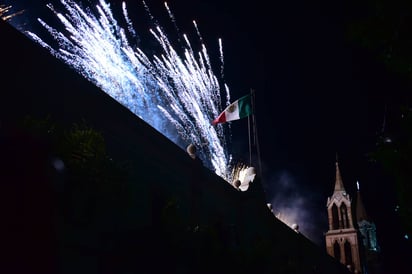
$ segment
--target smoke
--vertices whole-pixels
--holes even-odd
[[[315,190],[311,190],[304,186],[304,181],[299,181],[287,171],[282,171],[272,176],[269,182],[272,186],[273,191],[270,194],[269,200],[272,206],[274,215],[283,222],[292,228],[296,223],[299,228],[299,232],[316,244],[321,246],[323,239],[322,224],[327,221],[326,210],[322,205],[322,199]]]

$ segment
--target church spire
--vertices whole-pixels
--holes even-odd
[[[356,209],[356,218],[358,223],[363,220],[369,220],[369,218],[367,214],[361,198],[359,187],[359,182],[357,182],[357,192]]]
[[[342,180],[338,163],[338,161],[336,158],[336,176],[334,192],[341,191],[345,192],[345,189]]]
[[[358,233],[353,224],[352,209],[352,202],[350,196],[346,192],[343,183],[340,171],[337,156],[336,159],[336,175],[334,191],[331,197],[328,197],[327,206],[329,230],[325,233],[326,249],[328,254],[334,257],[344,265],[352,269],[353,272],[357,273],[361,273],[361,269],[358,238]]]

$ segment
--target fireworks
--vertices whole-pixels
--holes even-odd
[[[10,11],[12,8],[12,6],[10,5],[8,6],[4,5],[0,5],[0,19],[7,21],[14,17],[23,13],[25,11],[19,11],[14,13],[10,13]]]
[[[236,187],[240,190],[242,191],[246,191],[249,187],[250,183],[252,183],[253,182],[256,175],[256,172],[254,168],[241,163],[238,163],[233,167],[232,172],[232,177],[231,175],[232,180],[232,184]],[[236,185],[236,181],[238,181],[239,186],[237,187]]]
[[[51,35],[57,46],[52,46],[33,32],[26,32],[30,37],[49,50],[53,55],[62,60],[128,109],[167,137],[183,149],[189,144],[195,145],[199,157],[205,166],[211,169],[218,175],[230,182],[232,178],[231,165],[231,157],[227,150],[227,134],[222,125],[211,126],[210,121],[217,117],[222,108],[222,104],[229,105],[230,93],[226,84],[214,74],[208,52],[195,21],[193,23],[200,41],[200,50],[195,51],[188,37],[183,35],[183,41],[178,47],[182,52],[178,51],[158,23],[153,22],[154,26],[149,32],[160,47],[160,53],[152,55],[145,54],[142,48],[131,45],[130,39],[137,40],[137,35],[124,3],[122,7],[123,17],[118,20],[124,22],[125,28],[115,18],[109,4],[104,0],[100,0],[94,8],[85,8],[71,0],[60,0],[65,12],[60,14],[51,4],[47,5],[64,26],[64,30],[60,31],[39,18],[39,22]],[[223,58],[222,41],[219,40],[221,74],[223,78]],[[166,3],[165,5],[170,18],[176,24],[174,17]],[[143,3],[151,18],[154,22],[147,5]]]
[[[3,18],[1,19],[6,20],[5,15],[7,11],[12,7],[10,6],[8,6],[0,5],[0,18]]]

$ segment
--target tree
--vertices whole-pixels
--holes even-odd
[[[391,70],[402,76],[412,80],[412,34],[410,30],[412,23],[412,2],[396,0],[392,1],[382,0],[368,0],[366,1],[353,1],[348,3],[347,11],[348,10],[346,26],[347,26],[347,35],[350,41],[370,51]]]
[[[110,211],[123,205],[127,200],[126,186],[128,178],[128,174],[127,165],[114,161],[108,154],[106,150],[106,143],[103,134],[90,126],[84,121],[80,123],[74,123],[69,126],[57,123],[51,120],[50,115],[43,119],[37,119],[27,115],[23,122],[23,128],[37,139],[49,144],[51,153],[50,158],[55,170],[56,177],[63,177],[63,186],[60,194],[61,198],[60,207],[61,213],[74,222],[82,223],[86,224],[94,221],[98,212],[104,212],[103,208]]]
[[[391,175],[394,179],[396,190],[398,204],[395,209],[398,212],[403,230],[405,231],[406,235],[412,235],[412,166],[412,108],[402,108],[403,111],[397,127],[390,132],[384,132],[379,136],[375,151],[373,151],[370,155],[372,159],[378,161],[386,172]]]
[[[392,1],[378,0],[368,0],[366,1],[352,1],[347,3],[347,17],[346,26],[348,39],[355,45],[362,48],[370,53],[405,85],[410,87],[412,82],[412,33],[411,29],[412,23],[412,2],[397,0]],[[395,180],[398,204],[397,208],[403,230],[409,235],[412,235],[412,125],[411,90],[408,94],[390,91],[398,95],[386,116],[385,128],[378,137],[375,150],[370,153],[371,159],[378,162],[383,168]]]

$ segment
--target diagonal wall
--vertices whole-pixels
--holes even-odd
[[[3,229],[7,239],[1,246],[7,250],[5,267],[8,273],[226,273],[347,273],[346,269],[317,246],[276,219],[266,206],[265,196],[258,178],[247,192],[238,192],[226,182],[211,172],[125,108],[5,22],[0,21],[1,57],[0,142],[1,146],[0,191]],[[122,176],[110,178],[92,177],[67,168],[62,171],[57,169],[54,161],[59,154],[50,138],[35,133],[20,125],[26,115],[38,119],[43,119],[48,116],[64,129],[84,119],[89,126],[103,135],[111,161],[124,165]]]

